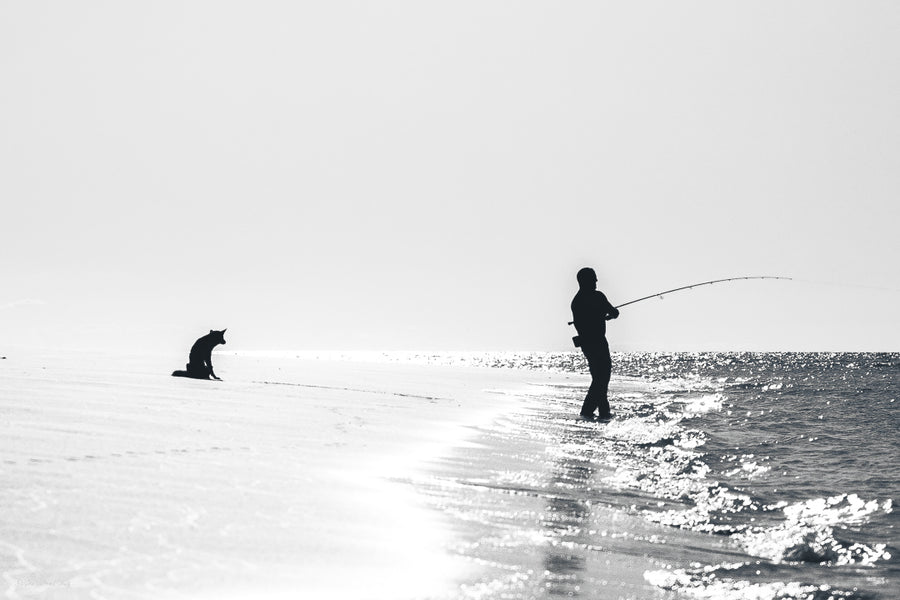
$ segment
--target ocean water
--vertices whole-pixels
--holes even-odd
[[[453,550],[481,566],[484,574],[461,589],[464,598],[574,598],[855,599],[900,599],[900,515],[895,507],[900,497],[900,354],[768,353],[615,354],[611,402],[615,419],[605,424],[575,419],[585,390],[586,366],[578,353],[418,355],[404,359],[571,373],[571,383],[535,384],[519,410],[480,430],[472,444],[434,466],[432,475],[415,483],[456,528],[460,542]]]

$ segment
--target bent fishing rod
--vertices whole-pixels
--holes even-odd
[[[649,299],[659,297],[660,299],[664,295],[674,292],[691,289],[702,286],[725,282],[741,280],[766,279],[770,279],[791,280],[793,278],[788,277],[774,276],[747,276],[745,277],[738,277],[712,280],[688,285],[659,292],[624,303],[616,306],[617,309]]]
[[[718,283],[742,280],[769,279],[788,280],[793,280],[789,277],[775,276],[746,276],[744,277],[738,277],[719,279],[695,283],[659,292],[620,304],[614,307],[617,309],[646,300],[653,298],[661,298],[667,294],[684,290],[687,290],[706,285],[710,285]],[[570,326],[574,322],[569,322]]]

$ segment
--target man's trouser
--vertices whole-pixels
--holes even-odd
[[[610,408],[608,400],[608,389],[611,376],[612,363],[608,343],[604,340],[600,342],[582,343],[582,350],[587,360],[592,380],[581,410],[582,415],[588,415],[593,414],[594,410],[599,410],[599,417],[605,417],[610,415]]]

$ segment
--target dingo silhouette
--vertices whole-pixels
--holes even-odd
[[[201,379],[220,379],[214,372],[211,360],[211,354],[214,347],[220,344],[225,344],[224,335],[227,328],[220,331],[212,330],[206,335],[198,339],[193,345],[190,351],[189,357],[189,361],[186,365],[186,370],[177,370],[172,373],[172,376],[181,377],[187,377]]]

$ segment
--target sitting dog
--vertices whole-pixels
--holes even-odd
[[[184,371],[177,370],[172,373],[172,376],[181,377],[187,377],[201,379],[211,379],[220,380],[214,372],[211,360],[211,354],[214,347],[220,344],[225,344],[224,335],[226,329],[220,331],[210,330],[209,334],[198,339],[193,345],[190,351],[189,360]]]

